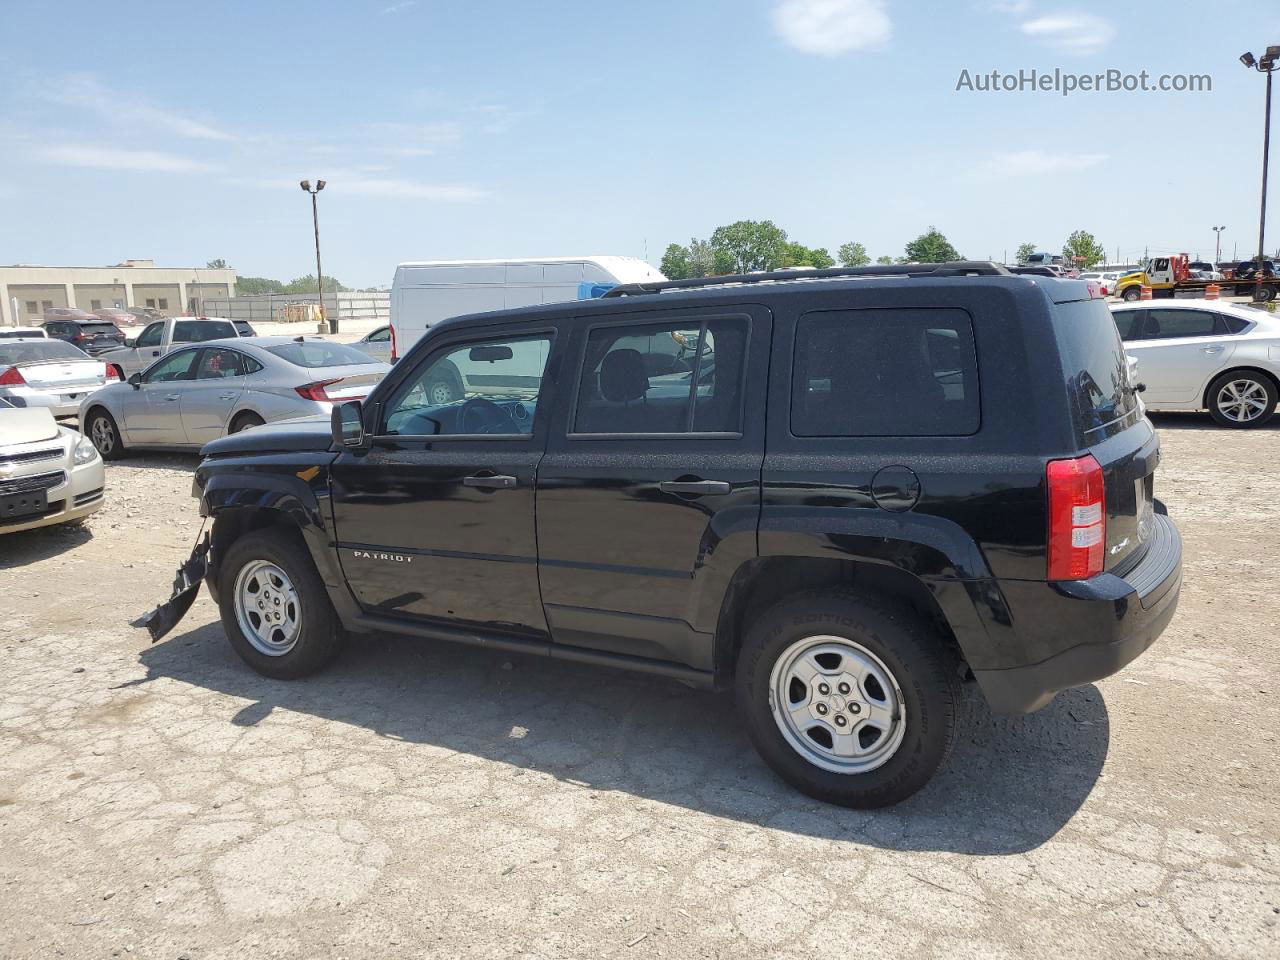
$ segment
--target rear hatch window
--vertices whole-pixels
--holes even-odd
[[[1092,299],[1054,305],[1054,325],[1068,395],[1075,422],[1079,447],[1095,457],[1103,469],[1106,501],[1106,569],[1120,572],[1139,560],[1153,528],[1153,480],[1159,449],[1153,430],[1143,417],[1115,320],[1102,299]]]
[[[81,331],[85,336],[96,337],[107,336],[118,337],[118,331],[114,324],[107,322],[100,322],[98,323],[89,323],[81,324]]]

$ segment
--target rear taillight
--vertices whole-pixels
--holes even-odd
[[[1047,560],[1047,579],[1053,581],[1086,579],[1102,572],[1104,568],[1105,534],[1105,486],[1102,468],[1092,454],[1078,459],[1050,461],[1046,468],[1049,522]]]
[[[394,363],[398,358],[396,331],[394,325],[390,325],[389,328],[390,332],[391,346],[390,360]]]
[[[82,333],[78,333],[72,337],[72,342],[78,343],[90,339],[89,337]]]
[[[11,366],[2,374],[0,374],[0,386],[21,386],[26,385],[26,381],[17,367]]]
[[[305,399],[318,402],[334,402],[325,392],[326,387],[340,381],[337,379],[329,379],[299,386],[295,388],[296,392]]]
[[[115,367],[108,363],[105,367],[105,380],[109,382],[114,381],[119,382],[121,378]]]

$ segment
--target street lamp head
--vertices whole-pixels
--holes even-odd
[[[1259,64],[1259,68],[1264,71],[1270,71],[1276,66],[1277,60],[1280,60],[1280,46],[1269,46]]]
[[[311,184],[309,180],[300,180],[300,186],[302,190],[307,192],[311,192]]]
[[[322,191],[325,187],[326,181],[322,180],[318,180],[316,184],[316,192]]]
[[[1248,68],[1253,68],[1256,64],[1256,60],[1254,56],[1251,52],[1246,52],[1239,57],[1241,63]]]

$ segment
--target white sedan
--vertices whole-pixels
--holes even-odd
[[[1137,379],[1146,385],[1142,401],[1152,410],[1207,410],[1219,425],[1241,428],[1261,427],[1274,416],[1280,391],[1280,319],[1263,310],[1215,301],[1169,301],[1121,303],[1111,307],[1127,354],[1138,362]]]

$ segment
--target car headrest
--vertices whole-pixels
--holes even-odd
[[[643,398],[650,386],[641,353],[634,349],[624,348],[611,351],[604,358],[600,369],[599,380],[600,391],[604,399],[614,402],[625,402]]]

